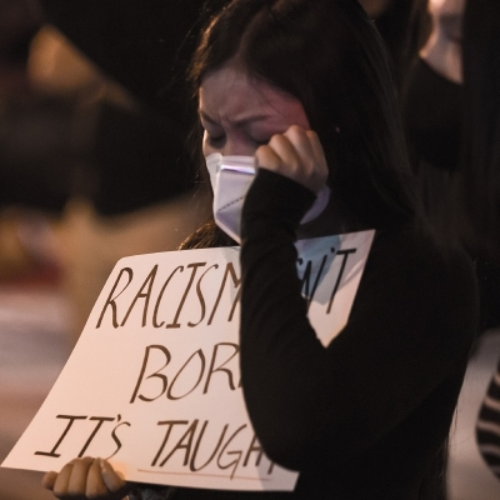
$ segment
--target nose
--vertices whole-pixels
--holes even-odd
[[[252,142],[247,139],[243,138],[238,138],[228,137],[222,149],[222,154],[226,156],[253,156],[257,148]]]

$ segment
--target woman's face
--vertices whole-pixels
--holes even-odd
[[[463,22],[466,0],[429,0],[429,11],[432,17],[433,23],[433,29],[428,41],[420,53],[421,58],[425,60],[435,71],[449,80],[461,84],[463,79],[462,70],[462,44]]]
[[[283,134],[291,125],[298,125],[306,130],[310,128],[304,108],[299,100],[261,80],[251,79],[246,72],[231,66],[226,66],[209,74],[203,79],[199,94],[199,112],[201,123],[204,129],[203,150],[205,156],[215,152],[227,155],[253,156],[259,146],[267,143],[274,134]]]
[[[429,11],[433,19],[434,25],[434,30],[442,32],[442,36],[456,43],[460,43],[462,38],[462,33],[463,15],[465,8],[465,0],[429,0]]]

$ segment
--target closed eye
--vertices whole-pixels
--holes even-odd
[[[205,133],[205,142],[209,145],[215,148],[219,148],[225,145],[226,137],[224,134],[215,136],[211,135],[206,132]]]

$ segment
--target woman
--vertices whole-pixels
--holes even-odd
[[[457,233],[475,257],[481,300],[481,333],[500,326],[500,101],[500,82],[498,75],[500,60],[500,3],[496,0],[473,1],[459,0],[430,0],[429,5],[434,24],[433,33],[420,55],[420,59],[413,69],[405,103],[406,120],[410,139],[416,153],[420,182],[424,190],[428,214],[441,234]],[[500,478],[500,363],[489,384],[478,414],[476,433],[479,450],[487,464],[496,475]]]
[[[477,272],[481,296],[481,331],[500,325],[500,308],[497,303],[500,292],[500,155],[500,81],[497,74],[500,61],[500,4],[495,0],[486,0],[479,2],[460,0],[430,0],[429,5],[434,24],[433,31],[410,75],[404,99],[404,112],[408,137],[414,153],[416,168],[427,213],[438,234],[460,238],[477,261]]]
[[[438,498],[442,480],[440,462],[464,372],[477,317],[474,275],[468,258],[460,250],[438,247],[421,226],[413,194],[386,55],[379,36],[360,5],[355,0],[234,0],[211,22],[195,56],[191,74],[198,92],[204,154],[255,155],[260,168],[244,202],[242,217],[241,367],[243,391],[249,415],[266,453],[280,465],[301,472],[294,493],[253,493],[182,489],[168,490],[163,497],[198,499],[251,498],[406,499]],[[378,230],[347,326],[326,349],[321,345],[307,319],[307,311],[296,272],[295,239],[360,230],[372,228]],[[105,489],[100,464],[90,459],[67,465],[60,474],[48,473],[44,483],[62,498],[71,493],[84,497],[99,480],[103,496],[110,490],[124,491],[120,482]],[[200,229],[185,246],[189,248],[231,243],[212,222]],[[331,191],[329,206],[316,219],[304,225],[298,224],[326,182]],[[113,477],[108,465],[103,465],[105,479]]]

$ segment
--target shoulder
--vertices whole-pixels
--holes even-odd
[[[409,227],[398,231],[382,231],[377,233],[369,257],[358,295],[361,308],[377,307],[380,314],[384,311],[402,324],[419,324],[429,331],[438,332],[454,331],[456,335],[463,335],[464,340],[474,336],[477,329],[479,310],[476,276],[472,260],[464,250],[456,246],[438,244],[432,236],[419,229]]]
[[[439,243],[429,234],[423,230],[412,227],[407,227],[401,230],[377,232],[375,238],[370,256],[369,264],[376,269],[372,270],[387,274],[411,279],[410,284],[425,286],[431,283],[439,289],[465,287],[473,296],[477,291],[474,264],[470,256],[458,245],[446,245]]]

